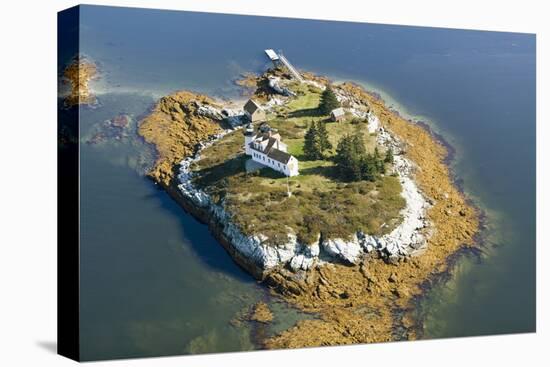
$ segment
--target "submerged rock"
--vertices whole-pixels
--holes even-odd
[[[250,320],[253,321],[264,323],[268,323],[272,321],[273,319],[273,315],[271,311],[266,303],[260,301],[255,305],[250,316]]]
[[[94,145],[104,143],[108,141],[120,142],[128,137],[128,129],[132,121],[131,117],[127,114],[122,113],[112,118],[107,120],[95,126],[94,131],[91,137],[84,141],[88,144]]]

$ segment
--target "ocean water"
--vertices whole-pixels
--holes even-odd
[[[424,121],[455,148],[451,166],[462,189],[486,215],[486,227],[482,233],[483,256],[461,256],[450,280],[438,284],[419,301],[418,312],[425,319],[423,338],[531,332],[535,329],[535,35],[334,22],[88,6],[81,6],[80,51],[101,65],[102,78],[92,84],[101,104],[95,108],[81,107],[81,201],[82,219],[81,268],[81,355],[86,360],[254,349],[254,334],[279,331],[305,316],[274,300],[253,279],[235,265],[205,227],[184,212],[169,197],[143,176],[153,152],[130,133],[128,138],[95,144],[85,143],[104,121],[122,113],[130,115],[133,124],[150,109],[158,97],[179,89],[188,89],[222,97],[237,97],[239,92],[232,81],[244,72],[260,72],[270,65],[262,50],[267,48],[280,49],[297,68],[329,76],[335,80],[353,80],[377,91],[405,116]],[[233,326],[228,322],[246,306],[260,299],[273,303],[280,322],[268,331]],[[60,69],[67,60],[59,59]]]

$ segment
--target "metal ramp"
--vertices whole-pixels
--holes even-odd
[[[303,79],[301,75],[286,58],[282,53],[283,52],[279,51],[279,59],[283,65],[285,65],[290,72],[294,78],[301,82],[303,82]]]
[[[286,58],[282,53],[280,49],[278,54],[272,49],[266,49],[264,51],[269,58],[276,66],[279,64],[283,64],[289,71],[293,77],[297,80],[303,83],[303,79],[299,72],[294,67]]]

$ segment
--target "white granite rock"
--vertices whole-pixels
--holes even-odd
[[[197,114],[217,120],[222,120],[224,117],[221,112],[221,111],[212,106],[208,105],[199,105],[199,106],[197,110]]]
[[[310,269],[313,266],[315,259],[304,254],[297,254],[297,255],[293,257],[289,264],[290,266],[293,271],[306,270]]]
[[[278,261],[282,264],[289,262],[294,255],[298,252],[300,247],[301,247],[291,229],[289,229],[288,237],[288,241],[283,245],[276,246]]]
[[[297,95],[294,92],[287,88],[280,85],[280,78],[276,77],[269,77],[268,82],[269,87],[279,94],[286,96],[293,96]]]
[[[373,133],[377,132],[380,126],[380,122],[377,116],[373,113],[369,112],[367,115],[368,127],[367,125],[369,133]]]
[[[312,257],[318,257],[320,253],[320,247],[318,241],[315,243],[311,244],[307,246],[305,246],[304,251],[305,254]]]
[[[375,236],[368,235],[363,233],[364,232],[358,232],[357,234],[360,244],[365,252],[369,253],[375,250],[379,247],[379,245]]]
[[[378,143],[385,145],[388,149],[392,149],[395,155],[393,167],[399,178],[402,188],[401,196],[405,199],[405,206],[400,213],[403,219],[401,223],[392,231],[388,234],[382,236],[376,240],[380,251],[385,249],[390,256],[395,255],[399,255],[406,256],[424,244],[425,238],[417,231],[427,226],[427,220],[425,213],[430,204],[422,194],[411,177],[412,175],[413,164],[407,159],[400,155],[402,151],[400,142],[392,136],[383,128],[379,128],[377,139]]]
[[[323,241],[322,246],[325,251],[329,254],[334,257],[339,258],[353,264],[357,263],[360,259],[362,254],[362,248],[355,234],[350,241],[346,241],[342,239],[327,239]]]

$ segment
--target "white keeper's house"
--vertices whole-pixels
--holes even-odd
[[[293,156],[287,152],[287,145],[282,142],[280,135],[277,131],[271,128],[267,123],[263,123],[256,132],[252,124],[248,124],[244,130],[245,142],[244,146],[246,154],[250,156],[254,161],[280,172],[287,176],[295,176],[299,174],[298,169],[298,160]]]

